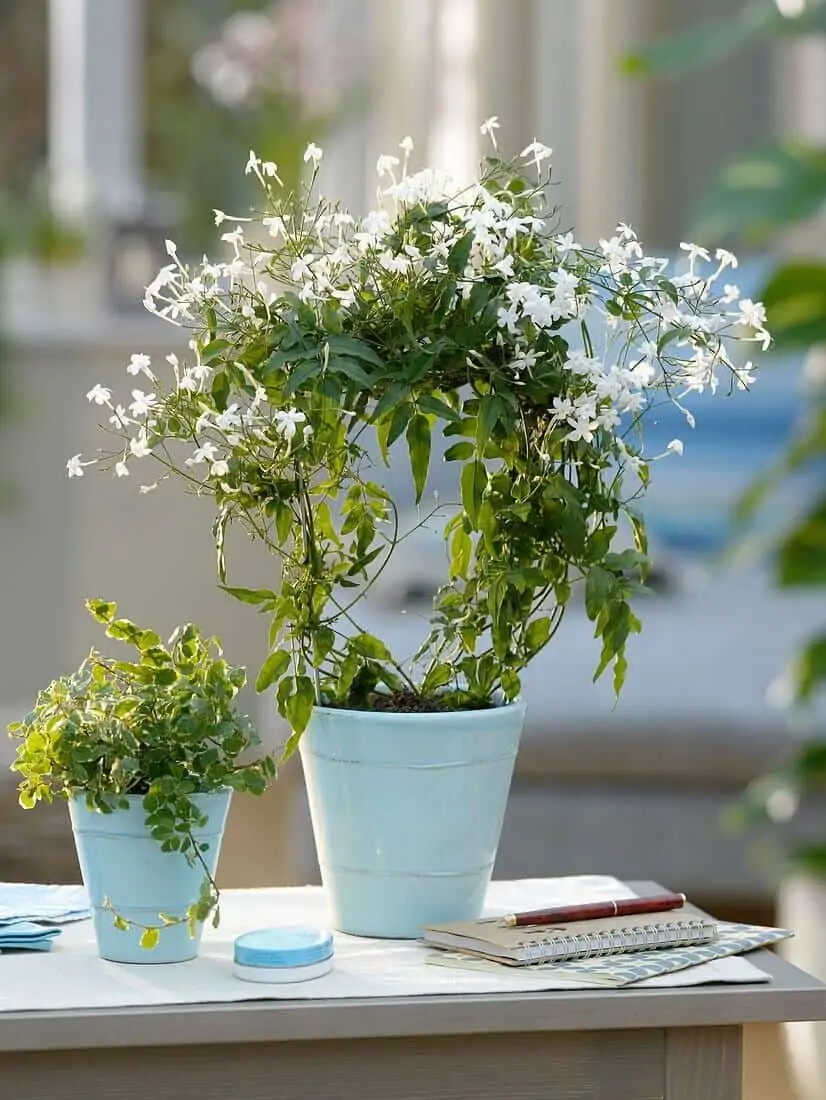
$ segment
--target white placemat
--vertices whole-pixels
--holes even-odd
[[[0,954],[0,1012],[86,1009],[287,999],[330,999],[498,993],[594,988],[588,983],[561,979],[548,972],[516,971],[500,974],[426,965],[427,949],[415,941],[386,941],[336,935],[335,967],[327,976],[307,982],[281,986],[264,986],[237,980],[232,973],[232,941],[239,933],[261,927],[296,923],[329,924],[323,891],[316,887],[223,892],[221,927],[205,931],[200,957],[187,963],[160,965],[122,965],[98,959],[90,920],[67,926],[49,954]],[[488,895],[487,915],[497,915],[516,910],[634,895],[625,885],[608,876],[578,876],[569,878],[492,883]],[[636,987],[687,986],[710,982],[760,982],[769,977],[743,958],[729,958],[639,983]]]

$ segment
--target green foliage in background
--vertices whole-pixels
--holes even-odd
[[[692,232],[700,241],[729,237],[762,247],[772,242],[779,233],[826,212],[826,146],[782,137],[729,163],[700,205]],[[773,0],[756,0],[743,6],[738,18],[702,25],[685,34],[646,46],[624,61],[627,72],[644,75],[678,77],[707,65],[724,61],[735,52],[766,39],[826,33],[826,1],[810,0],[796,16],[784,15]],[[826,261],[820,254],[778,263],[761,292],[775,344],[779,350],[804,350],[826,345]],[[782,587],[826,587],[826,485],[811,507],[781,538],[775,557],[775,577]],[[826,740],[809,741],[783,768],[751,785],[736,817],[743,823],[771,819],[774,797],[781,791],[786,804],[794,804],[808,790],[826,788]],[[784,479],[807,468],[821,468],[826,455],[826,388],[813,392],[807,420],[781,461],[749,491],[739,507],[739,518],[745,522]],[[826,631],[811,640],[796,656],[788,672],[788,694],[796,705],[807,705],[826,688]],[[797,846],[791,855],[795,863],[826,875],[826,843]]]
[[[89,600],[86,607],[111,638],[125,643],[137,651],[134,661],[110,659],[93,650],[74,674],[57,679],[39,694],[33,710],[21,721],[8,726],[10,734],[20,742],[12,769],[21,774],[20,805],[29,809],[41,801],[85,795],[87,807],[106,813],[129,806],[125,795],[141,795],[150,834],[165,852],[181,852],[191,865],[200,864],[205,872],[200,897],[183,918],[159,917],[160,924],[143,927],[143,946],[155,946],[161,927],[187,920],[191,931],[212,914],[217,925],[219,893],[192,832],[207,821],[190,796],[228,788],[260,795],[276,771],[271,756],[240,764],[239,756],[260,743],[248,718],[236,711],[236,699],[246,680],[244,669],[226,664],[215,639],[205,640],[191,623],[176,629],[166,646],[156,633],[117,616],[117,605],[103,600]],[[112,914],[118,928],[129,927],[123,916]]]

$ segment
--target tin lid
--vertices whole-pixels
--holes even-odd
[[[333,936],[327,931],[308,926],[285,926],[257,930],[239,935],[234,942],[234,960],[238,965],[263,968],[296,967],[311,965],[330,958],[333,953]]]

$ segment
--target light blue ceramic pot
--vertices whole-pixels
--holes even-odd
[[[525,712],[524,702],[517,702],[487,710],[422,714],[394,714],[316,707],[300,746],[321,873],[335,927],[342,932],[375,937],[417,938],[424,924],[480,917],[496,854]]]
[[[99,953],[102,958],[116,962],[150,964],[180,962],[194,958],[198,952],[202,929],[199,925],[195,938],[190,938],[186,924],[170,926],[161,931],[159,943],[154,949],[139,947],[140,927],[122,931],[114,926],[112,912],[104,907],[104,899],[108,898],[115,910],[127,920],[144,925],[158,925],[158,913],[184,917],[188,907],[197,900],[204,874],[201,864],[190,866],[181,852],[163,852],[145,826],[145,813],[140,796],[128,796],[130,807],[107,814],[87,809],[84,795],[70,800],[70,813],[83,880],[90,899]],[[208,843],[209,849],[201,854],[214,877],[232,792],[227,790],[192,796],[193,800],[208,817],[207,825],[192,832],[197,843]]]

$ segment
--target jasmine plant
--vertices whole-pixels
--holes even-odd
[[[551,150],[535,140],[512,162],[496,155],[494,117],[481,127],[495,145],[474,183],[458,183],[434,168],[410,172],[411,138],[378,160],[378,206],[360,219],[316,193],[322,150],[312,143],[305,152],[308,180],[299,193],[284,193],[276,166],[251,152],[245,169],[261,185],[262,209],[242,217],[214,211],[227,257],[190,266],[168,241],[169,262],[146,290],[146,309],[191,333],[186,361],[170,354],[161,378],[146,355],[135,354],[126,369],[135,378],[129,402],[99,384],[86,397],[105,412],[109,444],[92,459],[70,458],[67,473],[78,478],[94,462],[124,479],[141,470],[142,492],[175,475],[193,492],[214,499],[218,576],[227,593],[269,617],[269,650],[255,687],[274,691],[277,708],[292,726],[291,753],[316,704],[361,708],[430,709],[481,707],[519,695],[521,672],[557,634],[573,591],[580,587],[600,648],[595,677],[611,667],[617,693],[626,677],[626,643],[641,626],[630,601],[644,583],[649,563],[645,526],[634,505],[648,485],[653,458],[643,447],[642,419],[662,401],[675,402],[694,423],[684,399],[727,379],[729,387],[751,385],[754,367],[734,354],[734,340],[770,344],[763,308],[728,281],[737,257],[686,243],[678,270],[645,253],[632,228],[623,224],[592,248],[577,243],[546,198]],[[405,447],[421,523],[441,524],[449,560],[444,583],[434,598],[427,636],[410,662],[360,625],[358,606],[408,533],[380,474],[396,442]],[[274,553],[274,575],[247,588],[228,578],[225,535],[236,524]],[[444,459],[456,469],[457,499],[424,503],[434,439],[445,442]],[[681,454],[683,442],[674,439],[664,454]]]

